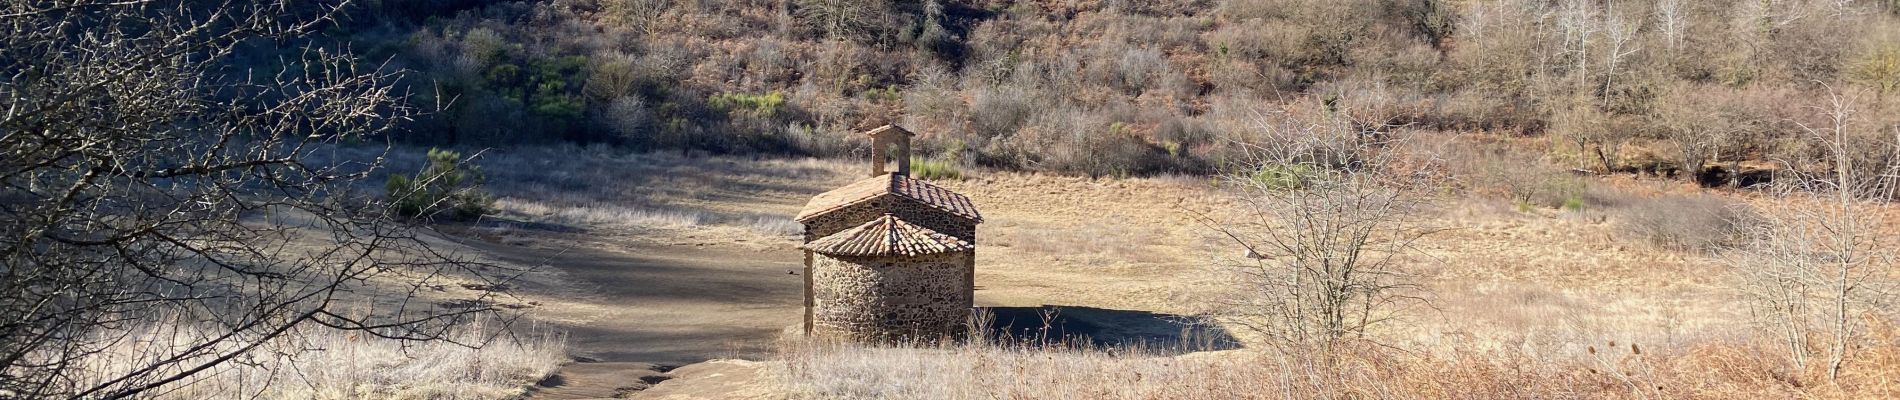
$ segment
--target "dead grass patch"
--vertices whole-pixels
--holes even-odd
[[[560,363],[567,362],[565,336],[544,328],[524,327],[519,336],[492,322],[479,322],[462,326],[445,341],[411,342],[379,338],[361,333],[314,328],[302,329],[268,342],[234,360],[157,391],[156,399],[364,399],[504,399],[521,395],[526,387],[551,374]],[[109,379],[145,362],[137,362],[174,353],[178,346],[193,343],[189,338],[218,333],[178,321],[155,321],[145,326],[110,335],[130,335],[78,368],[94,380]],[[234,349],[242,343],[225,343]]]
[[[1104,221],[1091,221],[1075,227],[1024,227],[1010,235],[1009,246],[1020,251],[1063,259],[1072,259],[1085,262],[1158,263],[1174,260],[1157,252],[1155,247],[1164,245],[1156,240],[1164,236],[1165,232],[1138,226],[1116,226]]]
[[[1697,193],[1682,195],[1667,195],[1629,200],[1610,210],[1624,236],[1638,239],[1663,248],[1687,251],[1712,251],[1735,242],[1742,228],[1759,218],[1751,207],[1743,203],[1708,194]]]
[[[1425,349],[1398,350],[1377,346],[1347,346],[1332,354],[1231,351],[1168,356],[1133,348],[1056,348],[1010,345],[917,345],[877,347],[834,343],[795,342],[784,349],[785,364],[777,382],[794,398],[853,399],[913,398],[928,399],[1181,399],[1382,398],[1405,399],[1466,398],[1597,398],[1624,399],[1677,398],[1876,398],[1893,395],[1900,387],[1891,377],[1898,366],[1893,341],[1877,344],[1849,376],[1831,384],[1810,373],[1790,370],[1788,364],[1754,343],[1716,341],[1677,346],[1608,341],[1564,346],[1496,346],[1480,341],[1449,340]]]

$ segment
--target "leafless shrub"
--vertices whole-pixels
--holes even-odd
[[[1167,168],[1166,152],[1142,138],[1131,125],[1116,121],[1100,113],[1068,107],[1046,111],[1030,120],[1019,132],[1004,143],[1015,149],[1016,165],[1035,169],[1086,174],[1092,176],[1126,176],[1152,173]]]
[[[1270,222],[1222,228],[1252,259],[1241,265],[1238,293],[1218,303],[1216,314],[1235,324],[1271,338],[1279,346],[1321,345],[1329,347],[1341,340],[1366,339],[1367,329],[1392,320],[1421,298],[1422,292],[1397,262],[1426,231],[1411,224],[1417,205],[1401,191],[1379,187],[1372,178],[1349,176],[1318,177],[1303,189],[1289,190],[1247,182],[1256,219]]]
[[[1869,323],[1892,317],[1891,306],[1896,285],[1889,272],[1895,261],[1891,242],[1873,235],[1875,222],[1857,206],[1840,207],[1837,203],[1814,210],[1777,210],[1767,214],[1764,225],[1743,231],[1748,241],[1742,250],[1726,257],[1737,277],[1736,286],[1746,300],[1761,329],[1779,339],[1798,369],[1820,365],[1833,380],[1863,346]]]
[[[609,128],[616,134],[634,143],[647,143],[652,141],[646,135],[656,128],[653,117],[640,98],[632,96],[616,98],[610,103],[604,116]]]
[[[1144,48],[1128,49],[1121,56],[1116,69],[1120,87],[1130,93],[1140,93],[1160,83],[1166,75],[1173,73],[1165,57],[1157,50]]]
[[[1507,198],[1524,210],[1534,207],[1575,209],[1590,205],[1583,202],[1589,187],[1588,181],[1553,165],[1541,157],[1501,145],[1458,142],[1448,148],[1446,166],[1453,179],[1464,189],[1473,193]]]
[[[1328,351],[1342,341],[1367,340],[1368,329],[1402,316],[1409,308],[1418,305],[1425,293],[1400,264],[1415,242],[1432,231],[1419,220],[1422,202],[1417,190],[1427,177],[1386,175],[1381,152],[1390,143],[1363,141],[1355,130],[1327,135],[1337,142],[1315,144],[1314,148],[1324,148],[1351,162],[1321,163],[1302,155],[1310,152],[1261,149],[1265,161],[1254,171],[1228,178],[1247,214],[1240,221],[1204,221],[1233,241],[1246,258],[1229,270],[1238,275],[1229,291],[1216,297],[1210,311],[1221,320],[1265,336],[1282,351],[1315,346]],[[1294,125],[1261,125],[1260,130],[1323,133],[1346,128],[1341,126],[1321,127]]]
[[[784,82],[790,81],[797,73],[797,61],[788,52],[785,44],[777,41],[761,40],[753,45],[751,51],[744,55],[744,59],[747,77],[745,91],[766,91]]]
[[[934,139],[961,141],[956,145],[969,149],[969,119],[980,114],[972,112],[973,107],[967,104],[955,86],[955,76],[941,68],[926,68],[916,82],[903,96],[904,118],[901,125],[923,132],[942,132],[942,136],[933,136]]]
[[[1467,89],[1439,95],[1430,102],[1430,106],[1421,112],[1417,127],[1423,129],[1436,129],[1460,131],[1482,131],[1525,134],[1541,131],[1546,123],[1543,114],[1527,100],[1512,98],[1490,90],[1473,90]]]
[[[1278,21],[1238,19],[1236,23],[1225,26],[1207,33],[1204,38],[1218,55],[1240,60],[1260,60],[1268,62],[1277,62],[1297,56],[1306,31],[1301,30],[1298,25],[1274,23]]]
[[[1718,196],[1705,194],[1671,195],[1627,201],[1612,208],[1611,212],[1624,234],[1665,248],[1692,251],[1715,251],[1728,246],[1738,244],[1738,232],[1759,222],[1757,213],[1746,204],[1728,200]]]
[[[1725,160],[1740,160],[1743,152],[1763,147],[1758,138],[1759,124],[1736,100],[1742,97],[1737,91],[1717,88],[1677,87],[1658,101],[1655,123],[1665,134],[1662,139],[1673,144],[1677,150],[1683,178],[1693,180],[1700,175],[1708,163]]]
[[[1892,106],[1862,88],[1820,94],[1830,102],[1826,112],[1812,112],[1791,116],[1785,128],[1803,133],[1781,147],[1778,161],[1794,172],[1785,178],[1797,181],[1785,183],[1801,186],[1817,186],[1831,191],[1835,184],[1861,198],[1893,200],[1900,197],[1900,129],[1900,122],[1892,113],[1879,111]],[[1850,181],[1840,181],[1842,174],[1853,176]]]
[[[1635,130],[1617,123],[1621,120],[1611,113],[1604,112],[1586,99],[1572,99],[1570,108],[1553,113],[1551,131],[1562,135],[1575,145],[1576,155],[1572,164],[1580,168],[1586,168],[1603,173],[1611,173],[1618,170],[1621,149],[1625,143],[1633,139]]]
[[[1230,113],[1243,115],[1236,125],[1230,125],[1226,140],[1250,153],[1245,158],[1259,163],[1284,165],[1307,164],[1329,168],[1353,165],[1362,155],[1363,145],[1376,138],[1368,137],[1366,132],[1355,128],[1353,121],[1315,106],[1312,102],[1304,101],[1276,108],[1256,109]]]
[[[647,34],[652,34],[658,31],[665,22],[661,20],[670,6],[671,0],[604,0],[602,6],[608,21],[618,24],[632,26]]]
[[[389,279],[416,292],[447,275],[491,283],[509,271],[436,251],[352,186],[373,172],[380,162],[317,162],[313,155],[347,141],[385,132],[412,112],[390,87],[391,73],[357,69],[354,57],[314,47],[284,60],[281,71],[255,75],[225,64],[246,44],[287,42],[332,23],[341,4],[280,1],[233,3],[209,11],[178,3],[76,1],[0,3],[0,62],[9,72],[0,81],[0,163],[0,349],[0,397],[120,398],[149,396],[251,355],[265,344],[301,329],[328,329],[406,341],[454,341],[450,329],[471,316],[496,310],[480,301],[448,307],[406,296],[377,304],[369,313],[345,313],[338,305],[350,293],[375,293]],[[143,322],[171,315],[209,330],[166,337],[176,342],[123,356],[105,376],[86,369],[136,337]]]
[[[1900,284],[1892,272],[1900,259],[1894,251],[1894,242],[1879,229],[1883,224],[1864,194],[1881,186],[1881,178],[1861,175],[1868,168],[1860,166],[1848,147],[1861,114],[1853,94],[1830,91],[1824,103],[1813,108],[1827,123],[1803,126],[1806,141],[1827,151],[1832,162],[1831,176],[1818,176],[1795,170],[1798,179],[1780,182],[1783,197],[1799,198],[1798,193],[1816,193],[1817,204],[1803,207],[1784,207],[1765,214],[1764,223],[1743,231],[1748,244],[1728,258],[1739,290],[1763,329],[1782,341],[1797,367],[1821,366],[1831,382],[1839,379],[1843,370],[1866,343],[1870,321],[1893,321],[1892,303]]]
[[[834,38],[875,39],[885,34],[894,23],[890,14],[890,7],[886,2],[861,0],[798,0],[795,14],[817,31]]]
[[[639,75],[650,81],[676,81],[689,77],[695,60],[703,57],[693,46],[693,42],[677,39],[656,39],[645,44],[646,52],[639,55],[634,64],[638,67]]]
[[[615,53],[602,55],[591,59],[588,68],[588,80],[584,92],[592,101],[607,102],[634,94],[643,80],[637,58],[624,54]]]
[[[1207,66],[1208,72],[1207,82],[1220,92],[1227,95],[1248,96],[1264,93],[1274,93],[1292,88],[1298,78],[1294,72],[1274,63],[1262,62],[1250,59],[1223,57]]]
[[[1373,76],[1345,78],[1315,86],[1314,91],[1323,97],[1326,108],[1341,115],[1353,124],[1352,128],[1362,131],[1378,132],[1414,123],[1419,117],[1422,102],[1413,94],[1408,91],[1386,84],[1384,78]]]
[[[999,87],[1001,88],[980,89],[975,92],[970,105],[970,119],[969,130],[971,135],[968,145],[992,154],[1002,153],[1000,145],[1014,135],[1047,105],[1039,101],[1037,93],[1012,86]]]

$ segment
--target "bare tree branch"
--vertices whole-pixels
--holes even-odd
[[[139,398],[197,379],[275,339],[306,328],[359,331],[369,335],[411,341],[445,340],[445,332],[474,316],[498,312],[491,301],[502,293],[479,293],[477,300],[447,308],[425,300],[416,289],[399,298],[363,298],[391,281],[414,289],[441,278],[475,279],[495,287],[520,273],[431,247],[416,226],[392,217],[387,206],[358,188],[381,164],[315,156],[318,151],[383,135],[414,112],[391,86],[395,72],[359,68],[355,57],[314,44],[302,37],[329,24],[350,1],[297,2],[286,0],[240,2],[58,0],[0,2],[0,111],[0,289],[0,398]],[[168,346],[133,346],[139,353],[116,358],[113,377],[87,374],[159,319],[182,321],[164,333]],[[259,44],[302,46],[285,54],[277,71],[256,71],[233,63],[234,54],[260,51]]]

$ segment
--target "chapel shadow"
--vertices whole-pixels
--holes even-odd
[[[1226,350],[1240,348],[1238,341],[1224,330],[1193,317],[1134,310],[1119,310],[1088,307],[1044,305],[1040,307],[994,307],[978,308],[979,315],[986,312],[990,318],[988,333],[993,341],[1043,345],[1090,346],[1101,348],[1141,348],[1157,354],[1170,355],[1204,351]]]

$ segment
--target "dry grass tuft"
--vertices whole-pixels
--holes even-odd
[[[243,356],[156,391],[158,399],[502,399],[520,396],[527,386],[551,374],[560,363],[567,362],[565,336],[540,329],[526,336],[510,335],[493,324],[480,322],[463,326],[446,341],[407,342],[327,329],[304,329],[269,341]],[[172,343],[192,343],[180,339],[217,332],[177,323],[159,322],[139,329],[89,361],[93,364],[79,367],[93,379],[108,379],[147,360],[173,352]]]
[[[496,206],[498,210],[534,217],[540,222],[577,226],[666,228],[691,228],[710,222],[711,218],[701,212],[667,210],[596,203],[562,206],[540,201],[510,197],[497,200]]]
[[[1710,251],[1733,243],[1742,227],[1759,218],[1749,205],[1713,195],[1699,194],[1671,195],[1633,200],[1614,208],[1611,212],[1625,235],[1665,248],[1690,251]]]

